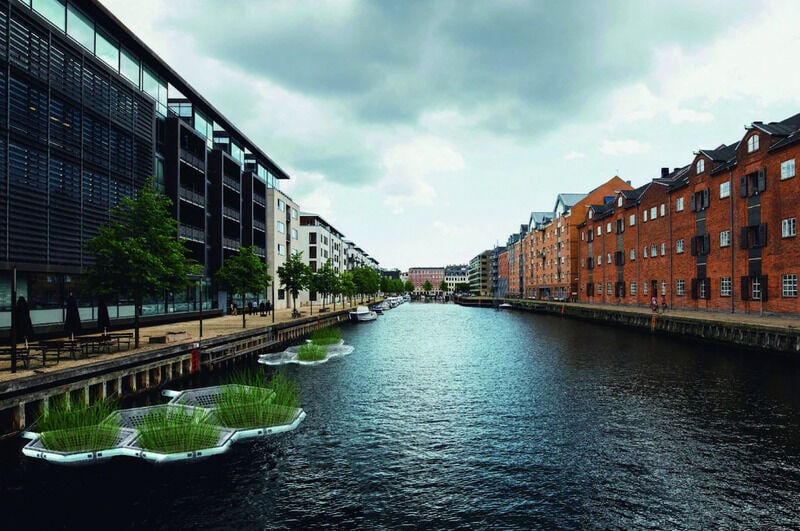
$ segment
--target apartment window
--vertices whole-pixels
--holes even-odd
[[[278,244],[277,249],[277,251],[279,255],[284,256],[285,254],[285,245],[283,244]]]
[[[634,226],[635,224],[635,214],[631,214],[629,217],[629,226]]]
[[[781,163],[781,180],[787,179],[791,178],[795,176],[795,159],[790,159]]]
[[[311,244],[315,245],[317,242],[317,236],[316,232],[310,232],[309,235],[309,244]]]
[[[676,295],[680,296],[684,296],[685,294],[685,280],[680,279],[682,280],[677,280],[676,287]]]
[[[610,282],[608,282],[606,288],[607,286],[607,291],[605,292],[609,295],[612,295],[613,293],[612,283]]]
[[[707,282],[703,281],[706,279],[700,279],[702,280],[698,282],[699,298],[702,299],[707,299]]]
[[[661,256],[665,256],[666,252],[666,244],[663,242],[662,241],[661,248]]]
[[[611,253],[608,253],[607,255],[607,259],[606,263],[609,264],[613,263],[612,262],[612,257]]]
[[[278,199],[277,203],[279,212],[280,211],[284,213],[286,206],[285,202],[281,199]]]
[[[731,231],[727,230],[725,231],[721,231],[720,234],[720,247],[726,247],[730,246],[730,232]]]
[[[691,202],[691,211],[701,211],[709,207],[710,203],[710,193],[709,189],[705,189],[694,193],[690,196]]]
[[[748,153],[753,153],[759,149],[759,134],[755,134],[748,138],[747,145]]]
[[[645,209],[643,211],[643,222],[647,222],[648,220],[648,211],[649,210]]]
[[[665,204],[662,203],[660,206],[660,216],[663,217],[665,216],[666,209]]]
[[[683,211],[684,207],[684,197],[680,197],[676,199],[676,211],[681,212],[679,211]]]
[[[651,220],[655,220],[657,216],[657,208],[656,206],[652,206],[650,210],[650,216]]]
[[[762,294],[761,285],[761,281],[759,277],[751,277],[751,292],[753,300],[761,300]]]
[[[33,8],[62,31],[65,31],[65,5],[63,1],[53,0],[36,0],[34,3]]]
[[[602,235],[602,228],[603,227],[599,226],[597,228],[597,235],[600,236]]]
[[[655,244],[651,244],[650,251],[651,251],[650,256],[652,257],[656,257],[657,255],[657,248]]]
[[[600,283],[597,283],[597,295],[602,295],[603,293],[603,286],[602,282],[598,282]]]
[[[679,254],[684,252],[684,240],[679,238],[676,242],[676,254]]]
[[[704,159],[701,159],[697,161],[696,166],[696,174],[700,174],[704,172]]]
[[[665,280],[662,280],[661,285],[661,295],[666,295],[666,292],[667,284]]]
[[[285,233],[285,226],[284,222],[280,221],[277,222],[277,227],[278,233]]]
[[[291,219],[296,220],[298,217],[298,213],[296,209],[291,209]]]
[[[792,237],[796,236],[796,218],[782,219],[782,237],[786,238],[787,237]]]
[[[648,246],[645,245],[643,249],[643,258],[648,258]]]
[[[766,187],[766,168],[762,168],[756,171],[740,177],[740,197],[756,196],[765,191]]]
[[[602,255],[598,255],[596,259],[596,262],[598,266],[602,265]]]
[[[138,88],[140,83],[140,68],[138,59],[134,55],[123,48],[120,55],[120,73],[130,81]]]
[[[94,29],[92,21],[70,5],[67,10],[67,34],[90,51],[94,52]]]
[[[636,254],[636,250],[632,248],[631,250],[630,248],[630,252],[629,256],[631,261],[635,260]]]
[[[621,196],[619,196],[617,200],[617,205],[618,207],[622,207],[623,203],[623,197]]]
[[[648,282],[643,282],[642,289],[642,291],[643,295],[647,296],[648,294],[649,286]]]
[[[630,294],[631,296],[635,296],[636,294],[636,287],[637,289],[636,281],[631,281],[630,284]]]
[[[608,222],[607,225],[607,233],[611,233],[612,231],[612,226],[611,222]]]
[[[732,293],[732,281],[731,277],[722,277],[720,280],[720,296],[726,297],[730,297]]]
[[[298,238],[298,233],[297,229],[293,229],[295,228],[291,229],[291,233],[292,239],[297,240]]]
[[[785,297],[798,297],[798,278],[796,274],[786,274],[782,276],[782,295]]]
[[[730,196],[730,181],[726,181],[722,183],[720,183],[720,198],[726,198]]]

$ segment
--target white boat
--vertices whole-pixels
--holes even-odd
[[[502,310],[503,309],[511,309],[514,307],[509,303],[503,303],[499,305],[498,308]]]
[[[351,320],[360,321],[358,322],[372,321],[377,319],[377,313],[371,310],[366,306],[359,305],[356,309],[349,312],[350,318]]]

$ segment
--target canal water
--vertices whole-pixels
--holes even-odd
[[[298,430],[264,440],[239,442],[226,454],[194,464],[156,466],[128,458],[88,467],[59,467],[21,456],[21,440],[5,441],[0,448],[0,507],[2,520],[40,528],[177,529],[567,529],[648,528],[665,529],[752,528],[800,528],[797,496],[800,484],[800,363],[788,357],[722,349],[548,316],[417,302],[392,309],[375,322],[343,327],[344,340],[356,348],[351,355],[317,366],[292,366],[286,371],[299,382],[308,416]]]

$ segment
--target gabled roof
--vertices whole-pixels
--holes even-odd
[[[554,216],[553,212],[531,212],[529,220],[530,220],[529,226],[530,230],[534,230],[551,221]]]
[[[740,143],[739,141],[727,145],[723,144],[714,149],[701,149],[699,152],[706,156],[709,159],[715,162],[727,162],[736,156],[736,151]]]
[[[566,207],[572,207],[588,194],[566,193],[562,193],[557,195],[557,204],[560,200]]]
[[[596,220],[601,219],[607,217],[613,213],[615,209],[615,205],[613,201],[598,205],[588,205],[594,212],[592,219],[596,221]]]
[[[648,183],[632,190],[621,190],[620,192],[626,201],[627,202],[638,202],[640,198],[643,194],[649,187],[653,183]]]
[[[752,127],[774,136],[787,136],[800,129],[800,113],[799,113],[779,122],[771,122],[767,124],[760,122],[753,122]]]

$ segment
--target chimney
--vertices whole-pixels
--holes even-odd
[[[662,167],[661,170],[661,177],[666,177],[669,173],[669,168],[665,167]]]

